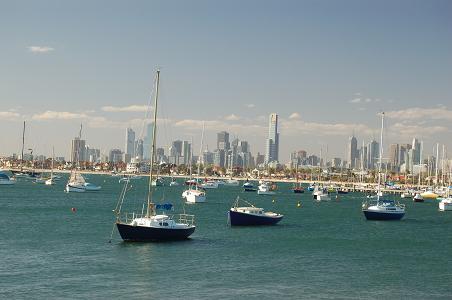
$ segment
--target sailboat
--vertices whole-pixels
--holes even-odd
[[[97,191],[101,189],[101,187],[87,182],[85,180],[78,170],[80,159],[79,146],[78,148],[75,156],[76,162],[75,167],[72,168],[69,179],[66,185],[65,191],[68,192],[78,192],[93,191]],[[79,139],[81,139],[82,125],[80,127],[79,135]]]
[[[45,181],[45,185],[54,185],[55,183],[54,174],[53,176],[54,162],[54,147],[52,150],[52,158],[51,171],[50,178]]]
[[[446,195],[439,203],[439,210],[442,211],[452,211],[452,196],[450,195],[451,185],[452,167],[452,166],[450,166],[449,171],[449,183],[446,190]]]
[[[299,182],[298,169],[298,162],[296,165],[296,182],[292,190],[293,190],[294,193],[304,193],[304,189],[303,188]]]
[[[185,198],[188,203],[201,203],[206,201],[206,194],[204,190],[198,187],[199,185],[198,181],[199,183],[200,168],[201,162],[200,158],[202,154],[202,149],[204,134],[204,122],[203,124],[203,128],[201,138],[201,142],[200,155],[198,161],[198,168],[197,173],[196,184],[190,184],[188,185],[188,189],[186,190],[182,193],[182,197]],[[190,175],[191,173],[191,162],[190,164]]]
[[[157,69],[156,80],[156,86],[154,104],[154,122],[152,139],[150,173],[149,176],[146,208],[140,213],[122,213],[122,206],[129,185],[125,184],[115,210],[116,218],[115,223],[121,237],[125,241],[141,241],[146,242],[155,241],[178,240],[187,239],[195,230],[194,219],[194,215],[180,214],[177,222],[174,216],[170,216],[163,213],[157,214],[156,210],[161,208],[164,209],[172,209],[172,204],[156,205],[153,201],[153,192],[152,181],[154,176],[153,171],[155,162],[156,146],[157,109],[159,89],[160,71]]]
[[[362,210],[367,220],[400,220],[405,214],[405,205],[403,204],[397,203],[393,200],[387,199],[383,199],[380,188],[381,188],[381,173],[382,157],[383,141],[384,119],[384,113],[382,113],[381,118],[381,125],[380,144],[379,155],[378,174],[378,178],[377,195],[375,200],[371,200],[367,201],[362,204]]]

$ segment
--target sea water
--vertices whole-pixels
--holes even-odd
[[[88,181],[103,187],[100,192],[64,193],[65,177],[54,186],[40,185],[21,179],[14,186],[0,186],[0,299],[25,299],[69,298],[90,299],[313,299],[452,299],[452,212],[439,212],[437,200],[429,200],[423,203],[413,203],[411,199],[400,200],[407,205],[405,217],[400,221],[366,221],[361,210],[361,203],[366,197],[358,193],[335,196],[328,202],[314,202],[311,193],[293,194],[290,189],[292,185],[279,183],[276,196],[265,196],[242,191],[241,187],[221,186],[217,189],[207,191],[207,203],[183,205],[181,195],[186,186],[170,187],[157,187],[154,197],[155,203],[172,203],[177,211],[196,215],[196,231],[188,241],[151,243],[124,243],[114,227],[113,211],[123,185],[114,176],[90,175]],[[227,223],[227,213],[237,196],[266,210],[285,214],[283,219],[277,226],[259,227],[230,227]],[[146,197],[147,179],[134,180],[125,200],[125,208],[141,211]],[[109,244],[111,230],[114,238]]]

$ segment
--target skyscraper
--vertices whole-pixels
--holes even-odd
[[[124,151],[125,157],[125,161],[126,163],[130,162],[130,159],[135,156],[135,132],[133,129],[129,128],[127,128],[126,130],[125,149],[125,153]]]
[[[278,120],[278,116],[276,113],[272,113],[269,117],[268,139],[267,140],[266,144],[265,163],[267,164],[270,162],[274,161],[278,161],[279,151],[279,137]]]
[[[229,150],[230,148],[229,137],[229,133],[225,131],[223,131],[218,133],[217,134],[217,149],[224,150]]]
[[[349,160],[350,164],[350,168],[352,168],[352,169],[356,167],[356,163],[358,158],[357,140],[355,136],[353,134],[353,136],[349,138],[348,150],[347,159]]]
[[[413,162],[411,163],[415,164],[419,164],[420,159],[421,155],[421,143],[416,139],[418,138],[413,138],[412,144],[413,154],[413,158],[412,156]]]
[[[397,169],[398,165],[399,167],[400,149],[399,144],[392,144],[390,145],[389,156],[389,161],[393,169]]]
[[[368,144],[367,148],[368,156],[368,167],[369,169],[373,169],[375,168],[378,161],[379,155],[379,143],[374,140],[373,140]]]
[[[77,137],[73,139],[71,145],[71,162],[76,163],[74,162],[81,161],[85,161],[85,140],[82,140],[78,137]]]

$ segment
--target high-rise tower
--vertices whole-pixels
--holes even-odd
[[[267,164],[270,162],[274,161],[278,161],[279,153],[279,137],[278,120],[278,116],[276,113],[272,113],[269,117],[269,121],[268,138],[266,144],[265,163]]]

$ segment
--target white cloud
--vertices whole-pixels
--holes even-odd
[[[150,107],[146,105],[132,105],[128,106],[121,107],[113,106],[105,106],[101,108],[103,111],[108,112],[147,112]]]
[[[361,103],[362,99],[360,98],[355,98],[348,101],[351,103]]]
[[[0,119],[5,120],[15,120],[20,118],[20,114],[13,111],[0,111]]]
[[[442,126],[429,126],[413,124],[396,123],[388,128],[388,132],[393,136],[402,137],[411,137],[415,136],[420,137],[430,137],[433,135],[443,133],[450,131],[448,127]]]
[[[29,51],[35,53],[47,53],[55,50],[54,48],[46,46],[32,46],[28,47]]]
[[[300,114],[297,112],[292,113],[289,117],[289,119],[300,119]]]
[[[446,107],[436,108],[423,108],[415,107],[401,110],[393,111],[386,112],[385,114],[388,118],[395,119],[400,121],[405,120],[445,120],[452,121],[452,111],[447,109]]]
[[[350,135],[354,131],[359,133],[368,135],[373,133],[374,130],[363,124],[357,124],[349,123],[351,124],[341,123],[325,123],[307,122],[295,119],[287,120],[281,119],[281,134],[291,136],[304,135],[327,136],[346,136]]]
[[[88,117],[89,116],[83,113],[77,113],[52,111],[46,111],[46,112],[39,114],[34,114],[32,117],[33,120],[66,120],[79,119],[83,119]]]
[[[225,120],[232,121],[240,120],[240,117],[234,114],[232,114],[227,116],[226,115]]]
[[[246,104],[244,105],[248,108],[254,108],[255,106],[255,104]]]

